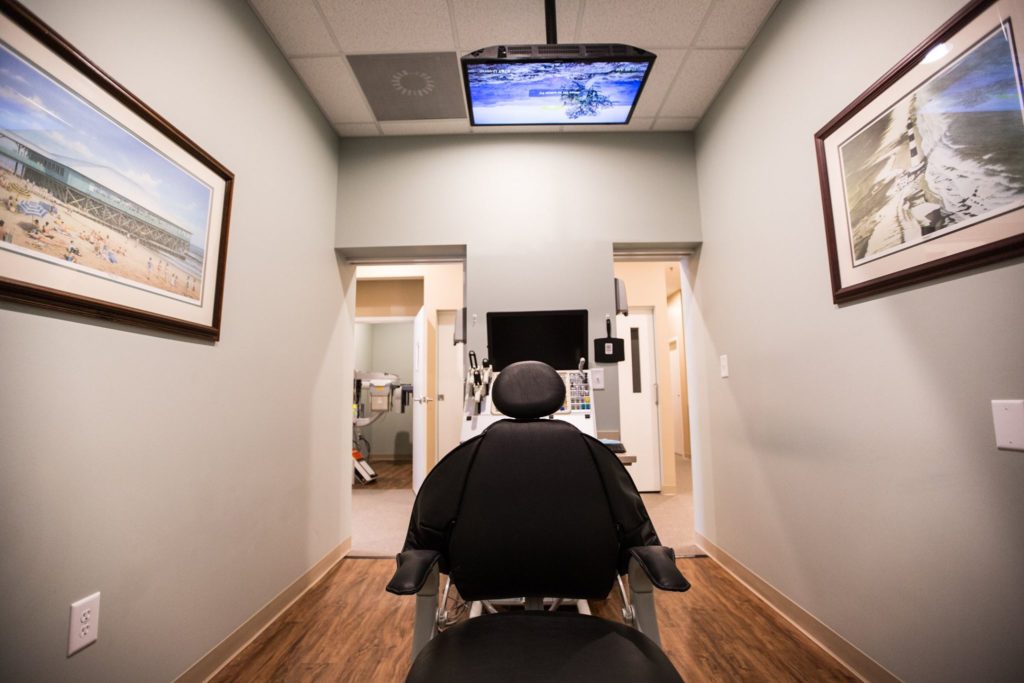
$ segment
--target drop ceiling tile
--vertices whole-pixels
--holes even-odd
[[[630,121],[630,123],[625,125],[569,125],[563,126],[563,132],[573,132],[577,133],[596,132],[624,132],[645,131],[650,130],[653,120],[652,118],[640,118],[634,116]]]
[[[744,50],[736,49],[692,49],[685,60],[678,76],[660,112],[660,116],[673,117],[701,117],[725,82],[742,55]]]
[[[546,42],[546,26],[543,0],[508,0],[499,3],[476,0],[452,0],[457,36],[462,53],[489,46],[503,44],[541,44]],[[556,6],[556,26],[559,42],[572,42],[575,34],[580,0],[560,0]]]
[[[319,0],[325,17],[342,51],[350,53],[452,51],[456,49],[452,28],[451,18],[446,0],[389,0],[385,2],[378,0]]]
[[[629,3],[618,0],[587,0],[583,12],[578,34],[577,42],[624,43],[648,49],[689,46],[695,36],[711,0],[635,0]]]
[[[374,121],[372,114],[346,60],[341,56],[335,57],[321,57],[291,58],[291,63],[330,121],[345,123]]]
[[[282,52],[288,56],[337,53],[337,48],[312,0],[297,0],[285,3],[278,0],[249,0],[252,6],[278,44]]]
[[[378,121],[402,121],[426,119],[453,119],[467,116],[458,61],[455,52],[431,53],[349,55],[348,60]]]
[[[364,137],[379,136],[380,132],[376,124],[372,123],[333,123],[336,132],[342,137]]]
[[[556,5],[556,29],[558,41],[562,43],[570,43],[577,42],[576,37],[578,30],[579,9],[581,4],[580,0],[559,0]],[[542,35],[544,40],[540,42],[546,42],[546,24],[542,19],[545,30]],[[543,17],[543,8],[540,13]],[[542,2],[537,3],[543,6]]]
[[[380,127],[384,135],[432,135],[455,134],[464,134],[469,132],[468,119],[453,119],[448,120],[402,121],[385,121],[380,123]]]
[[[700,118],[686,117],[660,117],[654,121],[653,130],[658,131],[692,131],[699,122]]]
[[[661,107],[674,80],[685,55],[685,50],[662,49],[656,52],[657,57],[633,116],[654,117]]]
[[[746,48],[776,4],[778,0],[716,0],[694,45],[705,47],[737,47]]]

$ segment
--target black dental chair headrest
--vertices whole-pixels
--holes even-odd
[[[494,404],[504,415],[517,419],[530,419],[544,417],[552,414],[562,407],[565,397],[565,385],[561,377],[553,367],[538,361],[523,361],[509,365],[502,370],[495,381],[492,390],[492,399]]]

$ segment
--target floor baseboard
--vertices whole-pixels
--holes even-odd
[[[174,683],[199,683],[209,680],[245,648],[286,610],[331,570],[351,550],[351,537],[337,546],[240,626],[177,678]]]
[[[797,628],[863,680],[873,683],[901,683],[898,678],[873,659],[786,596],[700,533],[695,531],[697,543],[707,554]]]

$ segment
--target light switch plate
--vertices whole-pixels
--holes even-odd
[[[1024,400],[992,400],[992,406],[997,448],[1009,450],[1017,450],[1024,451]]]
[[[593,390],[603,390],[605,387],[605,368],[594,368],[590,370],[591,386]]]
[[[729,376],[728,355],[720,355],[720,373],[722,378],[728,378]]]

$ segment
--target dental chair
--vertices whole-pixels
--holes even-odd
[[[566,389],[556,370],[543,363],[528,361],[506,366],[492,386],[492,401],[507,418],[449,452],[424,480],[415,502],[406,541],[387,591],[398,595],[417,595],[413,640],[413,663],[406,682],[469,681],[673,681],[682,680],[661,649],[651,588],[683,592],[691,587],[675,565],[673,549],[661,546],[638,492],[623,465],[604,445],[563,421],[547,418],[562,406]],[[468,619],[442,630],[445,606],[438,607],[439,573],[446,573],[464,601],[482,601],[525,598],[525,610],[499,612]],[[581,613],[545,609],[544,598],[605,599],[627,573],[629,588],[624,615],[630,626]]]

